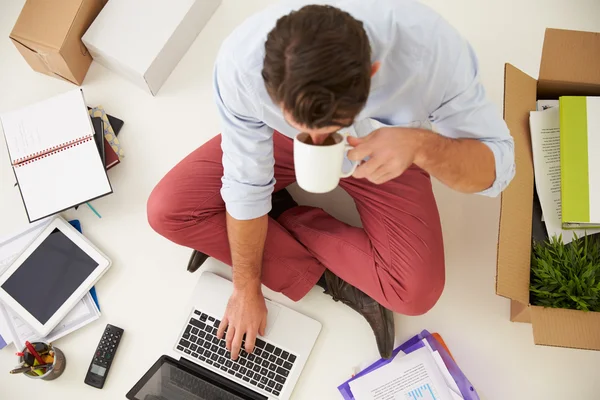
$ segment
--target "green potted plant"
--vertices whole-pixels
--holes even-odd
[[[550,238],[543,242],[534,242],[532,248],[530,291],[531,297],[531,304],[545,307],[560,308],[600,312],[600,241],[597,236],[575,237],[571,243],[564,244],[561,236]]]

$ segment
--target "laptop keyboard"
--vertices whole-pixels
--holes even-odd
[[[216,338],[220,320],[196,310],[195,309],[189,322],[177,345],[178,350],[198,360],[252,385],[275,396],[279,396],[296,360],[296,356],[257,337],[253,353],[249,354],[243,349],[245,341],[242,342],[242,349],[236,361],[232,360],[230,352],[226,348],[225,340]]]

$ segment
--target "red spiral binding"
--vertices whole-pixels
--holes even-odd
[[[34,153],[33,155],[17,160],[13,166],[17,168],[33,163],[42,159],[74,147],[92,140],[92,137],[88,136],[80,139],[70,141],[58,146],[54,146],[50,148],[40,152]]]

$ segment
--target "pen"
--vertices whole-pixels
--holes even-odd
[[[96,209],[87,202],[86,203],[86,204],[93,212],[98,218],[102,218],[101,216]]]
[[[30,354],[33,355],[40,365],[41,364],[45,364],[43,360],[29,341],[26,341],[25,344]]]
[[[33,367],[25,366],[13,369],[14,370],[9,371],[10,374],[15,374],[22,373],[30,371],[34,371],[34,372],[39,369],[48,368],[53,366],[52,362],[47,364],[39,365]]]

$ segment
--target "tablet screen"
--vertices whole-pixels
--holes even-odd
[[[2,288],[17,302],[42,324],[46,323],[98,266],[97,262],[89,256],[58,229],[54,230],[33,252],[11,276],[2,284]]]

